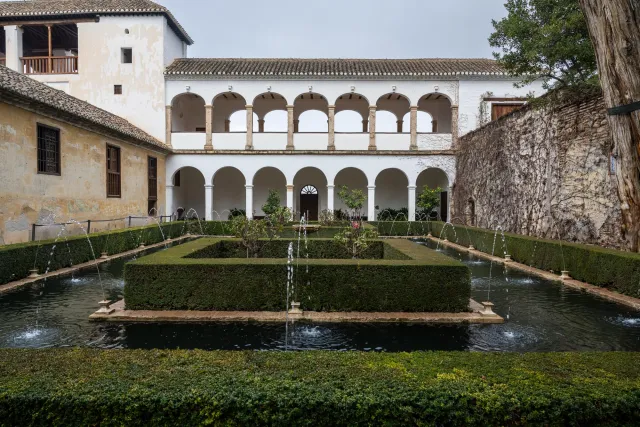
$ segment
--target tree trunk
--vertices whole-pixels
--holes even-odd
[[[597,58],[600,78],[607,107],[612,108],[640,101],[640,0],[579,0],[587,21]],[[631,113],[608,116],[613,138],[613,154],[616,159],[616,169],[617,189],[621,204],[623,223],[623,234],[630,250],[638,251],[640,234],[640,110]]]

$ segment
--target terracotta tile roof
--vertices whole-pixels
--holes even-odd
[[[108,15],[122,15],[157,14],[165,16],[172,28],[180,38],[189,44],[194,43],[186,31],[168,9],[149,0],[28,0],[26,1],[0,1],[0,20],[18,20],[26,18],[68,17],[87,16],[103,14]]]
[[[405,78],[429,76],[475,76],[482,75],[507,76],[506,72],[494,60],[486,59],[331,59],[259,58],[178,58],[166,68],[165,75],[170,76],[190,75],[207,76],[211,78],[245,77],[290,78],[306,76],[358,79],[379,78]]]
[[[11,70],[4,66],[0,66],[0,102],[5,102],[19,106],[56,119],[62,119],[69,122],[112,137],[121,139],[149,147],[158,148],[165,152],[171,151],[168,146],[122,118],[99,108],[91,104],[69,95],[62,91],[52,88],[29,77]]]

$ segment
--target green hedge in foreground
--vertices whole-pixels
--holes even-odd
[[[306,311],[351,311],[374,312],[404,311],[409,312],[467,312],[470,295],[470,271],[462,263],[409,241],[384,241],[386,259],[299,259],[294,262],[295,297]],[[221,240],[204,238],[144,257],[125,265],[125,285],[124,294],[127,308],[134,310],[158,310],[283,311],[285,307],[287,278],[287,258],[188,258],[189,254],[197,253]]]
[[[416,221],[412,222],[402,221],[374,221],[367,223],[377,230],[380,236],[408,236],[419,237],[426,236],[431,229],[431,221]]]
[[[443,426],[534,425],[538,426],[640,425],[640,353],[550,353],[504,354],[457,352],[374,353],[348,352],[258,352],[60,349],[46,350],[3,350],[0,357],[0,426],[53,426],[82,425],[120,426],[269,425],[306,426],[432,425]]]
[[[634,297],[640,297],[640,254],[609,249],[596,246],[542,239],[505,232],[506,251],[511,255],[513,260],[528,265],[547,271],[559,272],[565,269],[569,271],[571,276],[578,280]],[[471,243],[480,251],[491,254],[493,250],[495,231],[459,225],[455,225],[455,231],[449,224],[443,232],[444,223],[439,222],[432,222],[432,232],[435,237],[446,237],[451,241],[467,246]],[[495,245],[495,254],[502,257],[505,251],[502,241],[502,234],[498,233]]]
[[[111,255],[123,252],[137,248],[141,241],[148,245],[163,241],[163,234],[174,238],[186,233],[187,229],[183,222],[163,223],[161,232],[158,225],[122,229],[89,234],[90,246],[85,235],[70,236],[65,239],[64,234],[56,243],[54,240],[40,241],[0,246],[0,285],[27,277],[31,269],[37,268],[40,274],[48,270],[53,271],[86,262],[94,259],[91,250],[92,245],[96,257],[100,257],[101,252],[106,252]]]

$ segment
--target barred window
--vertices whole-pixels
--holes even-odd
[[[37,153],[38,173],[44,174],[59,175],[61,174],[60,160],[60,130],[58,129],[38,124],[37,127],[37,140],[38,148]]]
[[[148,157],[148,200],[153,201],[157,200],[157,159],[153,157]]]
[[[121,171],[120,148],[115,146],[107,145],[107,197],[112,197],[117,198],[121,197]]]

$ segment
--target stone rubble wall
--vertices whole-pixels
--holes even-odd
[[[624,248],[621,230],[620,205],[615,186],[615,176],[610,174],[610,155],[612,140],[602,96],[591,96],[581,100],[559,106],[527,107],[502,118],[460,138],[458,147],[457,174],[453,199],[455,215],[467,224],[492,229],[499,226],[507,231],[533,236],[600,245],[615,248]]]

